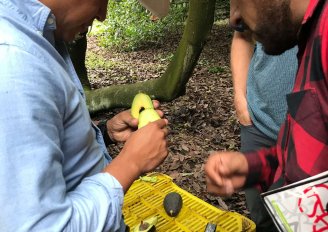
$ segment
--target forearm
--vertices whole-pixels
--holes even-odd
[[[246,96],[246,85],[248,70],[252,56],[254,52],[254,44],[252,40],[250,35],[245,33],[235,32],[232,40],[231,49],[231,68],[234,91],[234,95],[239,95]]]
[[[162,163],[168,154],[166,137],[168,133],[167,127],[168,121],[165,119],[160,119],[150,123],[144,127],[139,129],[131,134],[125,143],[123,148],[113,161],[105,167],[103,171],[108,173],[116,178],[121,184],[125,193],[129,188],[134,180],[138,179],[140,175],[152,171]]]
[[[232,76],[234,91],[234,104],[236,111],[237,117],[241,125],[248,125],[252,124],[252,119],[251,121],[250,115],[248,111],[248,106],[246,94],[246,88],[247,84],[248,72],[249,67],[253,53],[254,47],[253,43],[249,34],[235,32],[232,42],[231,49],[231,64]]]
[[[141,173],[137,166],[132,162],[128,159],[126,159],[124,155],[120,154],[104,169],[104,172],[109,174],[114,177],[119,181],[122,186],[124,192],[126,192],[132,184],[134,180],[138,179]],[[122,170],[126,170],[123,173]],[[121,151],[121,153],[123,152],[125,151]]]

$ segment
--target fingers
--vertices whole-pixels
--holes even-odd
[[[123,124],[127,124],[129,127],[136,128],[138,125],[138,119],[133,118],[131,114],[131,111],[130,110],[126,110],[122,112],[118,115],[122,116],[120,118]]]
[[[168,120],[166,119],[160,119],[153,122],[154,123],[158,126],[158,127],[162,129],[166,127],[168,124]]]
[[[154,169],[164,161],[168,154],[166,137],[168,133],[167,123],[168,123],[166,119],[160,119],[150,123],[134,132],[130,138],[124,146],[124,154],[128,155],[131,162],[134,162],[140,171],[142,173],[150,171]]]
[[[164,116],[164,112],[161,110],[159,110],[160,104],[160,102],[156,100],[152,100],[154,107],[156,111],[162,119]]]
[[[156,100],[152,100],[154,108],[157,109],[160,107],[160,102]]]
[[[215,195],[228,196],[232,194],[237,190],[243,187],[246,180],[247,172],[247,162],[245,158],[241,153],[233,152],[217,152],[209,157],[205,165],[206,184],[208,192]]]
[[[217,195],[231,195],[233,192],[233,187],[231,190],[231,186],[230,184],[226,185],[229,181],[222,172],[223,170],[222,162],[219,155],[213,156],[215,155],[212,155],[207,162],[205,166],[206,181],[207,187],[207,191],[212,194]]]
[[[161,130],[164,134],[164,138],[166,138],[169,133],[167,126],[168,124],[168,120],[166,119],[160,119],[153,122],[150,122],[149,124],[145,126],[138,130],[143,130],[141,131],[148,130],[149,132],[149,126],[154,125]]]
[[[230,196],[234,193],[234,189],[231,182],[229,181],[221,185],[217,185],[217,183],[213,183],[211,179],[207,177],[206,178],[206,184],[207,190],[210,194],[220,196]]]
[[[222,186],[223,184],[222,177],[221,179],[220,166],[222,164],[218,164],[216,160],[215,161],[216,157],[213,157],[213,154],[212,157],[209,158],[205,165],[205,173],[208,180],[210,180],[211,185],[212,184],[215,184],[219,186]]]
[[[244,125],[242,126],[247,126],[252,125],[252,121],[248,112],[243,113],[245,114],[239,115],[238,116],[238,117],[240,124]]]
[[[157,109],[156,111],[161,118],[165,117],[164,116],[164,112],[160,110]]]
[[[222,184],[220,185],[219,186],[217,182],[214,183],[210,178],[206,178],[206,184],[207,190],[210,194],[214,195],[223,196],[230,196],[236,191],[232,182],[230,179],[222,179]]]
[[[160,108],[160,102],[156,100],[153,100],[153,104],[156,111],[162,119],[164,116],[164,112],[158,108]]]
[[[127,123],[129,127],[136,128],[138,127],[139,120],[132,117],[128,120],[127,119]]]

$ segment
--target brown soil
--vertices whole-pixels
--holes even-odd
[[[237,193],[228,198],[222,198],[209,195],[206,191],[205,179],[203,169],[204,163],[211,152],[218,150],[238,150],[240,145],[239,138],[239,126],[235,116],[233,104],[233,91],[229,63],[229,55],[232,30],[225,24],[220,26],[214,25],[198,63],[187,85],[185,95],[168,103],[162,103],[162,108],[170,123],[169,147],[169,156],[165,161],[156,171],[164,173],[171,176],[176,184],[189,192],[211,204],[226,210],[234,211],[249,217],[246,206],[243,192]],[[88,37],[88,52],[93,52],[107,60],[120,63],[120,67],[99,69],[89,69],[88,72],[93,88],[99,88],[105,86],[116,84],[130,83],[158,77],[164,72],[169,60],[176,48],[180,39],[179,35],[166,39],[165,45],[155,47],[151,46],[139,51],[124,53],[109,51],[97,46],[97,40],[92,37]],[[118,153],[122,145],[108,147],[113,157]],[[105,114],[97,115],[96,118],[112,116],[113,112]],[[118,108],[114,113],[122,110]]]

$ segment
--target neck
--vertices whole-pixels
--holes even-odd
[[[291,12],[293,12],[293,21],[296,23],[300,25],[302,22],[306,11],[310,2],[310,0],[290,0],[290,4]]]
[[[38,0],[45,5],[50,9],[52,10],[53,6],[53,4],[51,0]]]
[[[67,0],[62,1],[60,0],[38,0],[42,3],[47,6],[56,17],[56,19],[62,15],[67,11],[66,8],[65,3],[69,1]]]

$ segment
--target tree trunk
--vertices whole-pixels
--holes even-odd
[[[70,44],[68,46],[69,52],[75,69],[83,87],[85,91],[91,90],[91,86],[88,78],[87,71],[85,64],[85,60],[87,47],[87,40],[86,36],[87,32],[86,32],[80,35],[80,37]]]
[[[189,0],[189,6],[188,17],[182,38],[173,58],[164,74],[159,78],[143,82],[139,82],[132,84],[110,86],[94,90],[86,89],[87,104],[91,114],[101,111],[103,111],[114,108],[127,108],[131,106],[134,95],[141,91],[151,96],[151,98],[166,102],[170,101],[184,94],[185,92],[186,84],[191,76],[203,48],[205,44],[206,38],[212,27],[214,19],[215,5],[215,0]]]

